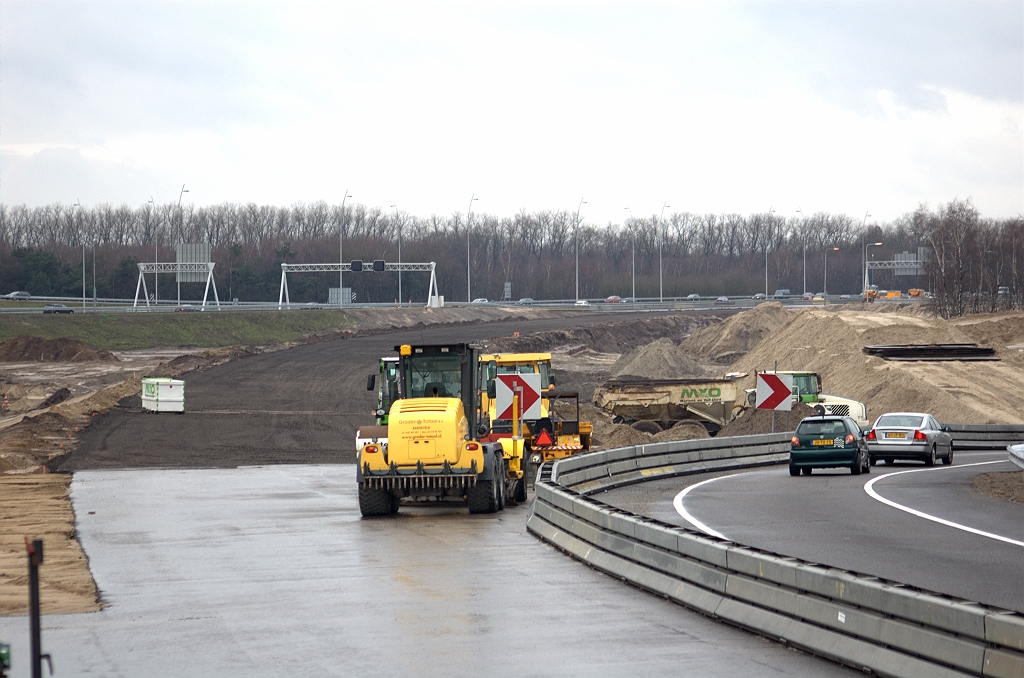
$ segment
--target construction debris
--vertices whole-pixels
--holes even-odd
[[[880,357],[886,360],[906,361],[1000,361],[993,348],[982,347],[973,343],[947,343],[945,344],[920,344],[864,346],[862,350],[866,354]]]

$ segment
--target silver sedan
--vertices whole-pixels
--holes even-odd
[[[891,464],[896,459],[922,461],[929,466],[934,465],[938,457],[947,465],[951,464],[953,459],[953,443],[948,426],[943,426],[932,416],[926,413],[897,412],[884,414],[879,417],[872,428],[865,437],[872,465],[881,460]]]

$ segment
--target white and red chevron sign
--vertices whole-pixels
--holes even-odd
[[[496,419],[511,419],[513,415],[512,408],[513,395],[519,395],[519,404],[520,418],[531,420],[541,418],[541,374],[507,374],[497,376],[495,381],[496,393]]]
[[[793,379],[792,375],[765,373],[758,373],[756,384],[756,408],[762,409],[791,411],[792,407],[792,385]]]

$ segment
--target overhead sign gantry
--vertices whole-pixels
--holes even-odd
[[[281,264],[282,272],[278,306],[279,310],[286,305],[290,305],[290,300],[287,282],[287,273],[357,272],[430,272],[430,280],[428,291],[427,307],[440,307],[440,302],[436,280],[436,263],[387,263],[383,260],[376,260],[372,262],[365,262],[361,260],[354,260],[349,263],[343,263]]]

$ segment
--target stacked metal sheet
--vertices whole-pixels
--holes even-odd
[[[1001,360],[995,354],[994,349],[971,343],[950,343],[942,344],[876,345],[863,347],[863,351],[867,354],[880,357],[886,360],[905,361],[986,361]]]

